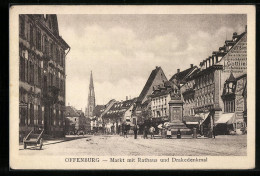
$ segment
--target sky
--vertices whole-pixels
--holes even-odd
[[[144,86],[152,70],[157,66],[161,66],[165,74],[168,79],[177,72],[178,67],[181,71],[190,67],[190,63],[198,66],[201,61],[209,56],[221,46],[223,46],[226,39],[231,39],[233,32],[241,33],[245,31],[245,27],[247,20],[247,16],[242,14],[226,15],[180,15],[174,14],[164,15],[143,14],[117,15],[88,14],[84,15],[58,15],[59,32],[62,37],[69,45],[71,49],[66,58],[66,103],[79,109],[86,110],[88,97],[90,74],[92,69],[95,90],[96,104],[106,104],[109,100],[114,99],[120,101],[126,99],[126,96],[133,98],[138,97]]]

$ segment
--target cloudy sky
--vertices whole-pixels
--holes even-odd
[[[66,103],[75,106],[76,108],[83,109],[87,106],[88,88],[91,69],[93,73],[96,100],[96,104],[106,104],[110,99],[125,100],[126,96],[133,98],[139,95],[151,72],[157,66],[161,66],[168,79],[174,74],[179,67],[182,70],[187,69],[191,64],[198,65],[200,61],[211,55],[212,51],[218,50],[218,47],[222,46],[226,38],[231,39],[233,32],[243,33],[246,23],[246,15],[140,15],[95,15],[58,15],[59,30],[62,37],[71,47],[71,50],[67,56],[66,61],[66,72],[67,76],[66,87]]]

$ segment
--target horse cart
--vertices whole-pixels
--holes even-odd
[[[43,131],[45,130],[39,131],[37,131],[31,130],[28,135],[24,138],[23,142],[24,146],[24,149],[28,148],[26,147],[30,145],[39,146],[39,149],[42,149],[43,143],[43,138],[42,140]]]

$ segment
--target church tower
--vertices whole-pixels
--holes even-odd
[[[91,70],[90,81],[89,88],[88,101],[88,105],[86,109],[86,117],[93,117],[93,111],[95,107],[95,95],[94,88],[93,79],[92,72]]]

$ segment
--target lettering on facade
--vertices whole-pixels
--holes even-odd
[[[243,73],[247,68],[247,46],[246,42],[240,42],[238,45],[233,48],[233,50],[228,53],[227,56],[224,61],[223,70],[225,72],[230,72],[232,71],[234,73]]]

